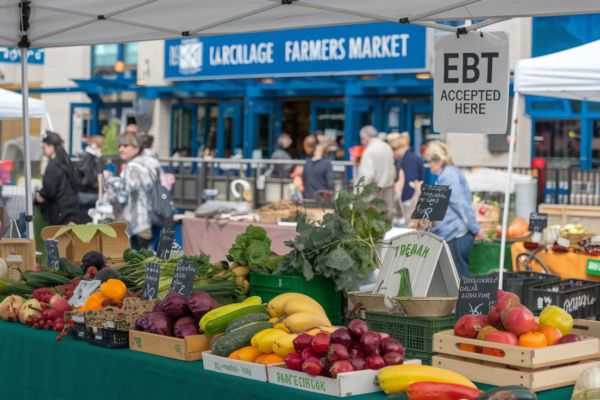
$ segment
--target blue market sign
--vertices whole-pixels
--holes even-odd
[[[0,63],[21,63],[21,50],[18,48],[0,47]],[[27,49],[28,59],[28,63],[33,64],[44,65],[44,49]]]
[[[229,35],[198,37],[165,41],[165,80],[186,80],[271,77],[392,73],[411,73],[428,71],[427,32],[426,27],[389,23],[371,23],[365,24]]]

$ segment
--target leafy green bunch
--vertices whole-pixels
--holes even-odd
[[[243,266],[248,266],[251,271],[259,273],[269,273],[267,266],[267,262],[273,253],[271,250],[271,241],[268,237],[265,229],[253,225],[249,225],[244,233],[237,236],[235,242],[229,251],[228,260],[236,262]]]
[[[297,219],[297,234],[295,238],[284,243],[293,250],[282,259],[274,273],[287,273],[300,272],[309,282],[317,273],[335,281],[337,290],[356,290],[361,281],[381,265],[376,245],[391,227],[390,222],[385,219],[385,213],[377,210],[385,204],[383,200],[373,196],[381,189],[374,182],[365,186],[362,178],[355,187],[355,193],[349,193],[345,190],[341,191],[333,206],[334,212],[325,214],[322,221],[314,221],[299,213]]]

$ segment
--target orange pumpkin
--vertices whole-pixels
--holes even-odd
[[[521,217],[517,217],[510,225],[507,230],[507,234],[506,237],[512,239],[516,238],[520,238],[527,235],[529,231],[529,224],[525,219]]]

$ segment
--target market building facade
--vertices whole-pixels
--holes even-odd
[[[302,155],[302,138],[318,130],[338,145],[337,158],[347,159],[349,147],[359,144],[358,130],[369,123],[382,132],[409,131],[412,146],[417,149],[432,139],[441,139],[449,145],[458,164],[465,166],[506,166],[508,156],[506,135],[438,134],[432,131],[433,49],[436,31],[418,26],[380,23],[370,24],[122,44],[113,44],[40,50],[43,64],[30,66],[30,87],[47,102],[54,129],[64,137],[72,156],[81,152],[89,135],[98,134],[114,119],[121,121],[120,130],[135,119],[134,103],[140,113],[139,99],[153,103],[146,117],[151,119],[150,133],[155,136],[155,149],[162,159],[184,150],[192,156],[209,155],[220,157],[268,158],[276,145],[276,138],[284,131],[293,137],[295,154]],[[600,160],[600,108],[599,104],[527,96],[520,110],[515,160],[515,167],[530,167],[534,157],[546,158],[549,164],[592,168],[594,159]],[[511,39],[511,71],[517,60],[552,53],[600,38],[593,28],[596,15],[517,19],[495,24],[508,29]],[[19,79],[18,64],[0,64],[0,70],[7,72],[0,86],[14,88]],[[18,130],[2,122],[2,142],[12,138],[9,132]]]

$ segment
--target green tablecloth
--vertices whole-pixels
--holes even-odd
[[[0,383],[0,399],[21,400],[120,400],[213,399],[218,400],[238,398],[274,400],[272,399],[326,399],[332,397],[203,370],[203,362],[183,362],[137,352],[128,349],[110,350],[74,340],[68,337],[57,343],[55,339],[58,333],[34,330],[18,323],[8,323],[0,320],[0,367],[2,379]],[[570,400],[572,392],[572,387],[538,393],[538,400]],[[372,394],[351,397],[357,400],[385,400],[385,395],[381,392]],[[488,390],[489,386],[481,384],[481,389]]]
[[[498,270],[499,266],[500,257],[501,243],[497,242],[487,242],[481,241],[479,242],[474,242],[470,254],[470,275],[483,275],[491,273],[494,270]],[[512,243],[507,243],[506,248],[504,265],[504,269],[512,271],[512,264],[510,246],[511,248]]]

